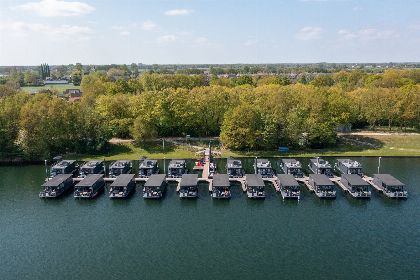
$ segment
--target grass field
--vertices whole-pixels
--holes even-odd
[[[32,93],[33,92],[38,92],[38,91],[46,89],[55,90],[61,93],[62,92],[67,89],[80,89],[80,86],[75,86],[72,84],[60,84],[58,85],[54,85],[36,86],[28,86],[22,87],[22,90]]]
[[[420,134],[385,134],[349,135],[340,136],[339,146],[328,149],[307,150],[301,151],[291,151],[288,153],[280,153],[276,151],[259,151],[239,152],[227,150],[221,150],[221,157],[249,157],[253,156],[264,157],[302,157],[325,156],[420,156]],[[134,160],[138,159],[142,156],[155,159],[170,158],[195,158],[197,149],[191,146],[177,145],[166,143],[164,153],[160,142],[156,142],[143,147],[138,147],[130,143],[112,144],[109,153],[98,155],[68,155],[67,157],[81,160],[98,159],[105,159],[109,160],[126,159]],[[215,146],[214,150],[219,150]],[[198,145],[204,144],[200,142]]]

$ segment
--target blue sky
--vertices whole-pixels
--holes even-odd
[[[194,1],[164,0],[18,0],[0,0],[0,65],[35,65],[45,61],[51,64],[66,64],[80,62],[84,64],[135,63],[241,63],[368,62],[385,62],[420,61],[420,0],[393,1],[361,0],[287,0],[283,1],[253,0],[198,0]]]

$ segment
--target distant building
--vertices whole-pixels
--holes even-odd
[[[82,95],[82,93],[80,89],[66,89],[63,93],[70,98],[81,97]]]
[[[69,83],[68,80],[46,80],[42,83],[44,83],[44,85],[50,85],[63,84],[67,84]]]

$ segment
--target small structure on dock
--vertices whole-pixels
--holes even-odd
[[[298,182],[293,175],[289,174],[278,174],[278,179],[280,183],[280,191],[283,199],[300,199],[300,186]]]
[[[52,178],[57,175],[62,174],[69,174],[73,175],[77,174],[77,170],[78,168],[77,164],[75,160],[61,160],[52,166],[50,174],[50,178]]]
[[[135,188],[134,174],[121,174],[116,177],[114,181],[110,186],[109,195],[110,198],[124,198],[128,197]]]
[[[370,198],[371,196],[370,186],[368,182],[364,181],[358,174],[343,174],[341,178],[341,182],[348,191],[350,195],[356,198]]]
[[[230,179],[231,178],[242,178],[244,175],[244,171],[242,167],[242,163],[240,160],[231,158],[228,158],[226,167],[227,169],[227,173]]]
[[[212,191],[211,196],[212,198],[223,199],[229,199],[231,196],[230,186],[229,177],[227,174],[214,174],[212,184]]]
[[[256,161],[256,165],[255,170],[256,168],[256,173],[261,175],[263,179],[264,178],[273,178],[275,175],[275,173],[272,167],[271,162],[267,159],[257,159]]]
[[[310,159],[310,162],[308,166],[311,171],[315,174],[323,174],[330,178],[334,176],[331,164],[327,161],[321,158],[312,158],[314,159]]]
[[[246,179],[247,193],[248,198],[261,198],[261,199],[265,198],[265,184],[260,174],[247,174],[245,175]]]
[[[408,197],[408,193],[405,189],[405,184],[401,182],[390,174],[374,174],[372,183],[378,187],[382,191],[384,195],[390,198],[400,198],[405,199]]]
[[[179,184],[179,194],[180,198],[196,198],[198,195],[198,174],[183,174],[181,180]]]
[[[169,162],[168,171],[168,177],[171,178],[179,178],[183,177],[184,176],[182,175],[187,173],[186,162],[185,160],[172,160]]]
[[[159,172],[159,168],[157,160],[153,160],[145,159],[144,160],[140,160],[139,169],[139,177],[142,178],[147,178],[154,174],[158,174]]]
[[[113,162],[109,168],[109,177],[114,178],[122,174],[127,174],[131,173],[132,169],[132,161],[128,160],[118,160],[114,162]]]
[[[88,174],[84,179],[75,185],[74,198],[94,198],[104,189],[105,183],[103,176],[103,174]]]
[[[309,177],[309,183],[313,188],[316,195],[321,198],[336,198],[336,192],[334,183],[324,174],[310,174]]]
[[[303,169],[302,171],[302,166],[300,162],[294,159],[282,159],[282,162],[281,167],[284,173],[286,174],[290,174],[297,178],[303,178],[304,176]]]
[[[349,159],[337,159],[337,161],[335,165],[335,169],[341,174],[356,174],[362,176],[363,176],[362,167],[361,163],[358,163],[360,162]]]
[[[143,190],[143,198],[148,199],[157,199],[162,198],[163,195],[166,189],[166,184],[167,186],[166,179],[165,181],[166,175],[164,174],[152,174],[148,179],[144,185]]]
[[[72,174],[58,174],[51,179],[46,182],[42,185],[43,189],[39,194],[40,199],[41,198],[55,198],[60,196],[61,195],[66,191],[73,186],[73,181]]]
[[[87,175],[92,174],[104,174],[104,162],[100,160],[92,160],[94,161],[89,161],[82,165],[79,172],[79,178],[85,178]]]

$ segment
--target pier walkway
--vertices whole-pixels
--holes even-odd
[[[340,187],[344,193],[345,193],[349,192],[348,188],[345,187],[341,182],[341,177],[334,176],[333,178],[330,178],[330,180]]]
[[[270,182],[274,187],[277,192],[280,192],[280,185],[279,180],[277,176],[275,176],[271,178],[262,178],[264,182]]]
[[[372,186],[372,188],[381,193],[383,192],[383,189],[379,187],[379,186],[374,183],[373,182],[373,178],[368,176],[364,176],[361,178]]]
[[[305,185],[308,189],[311,192],[315,192],[315,190],[312,185],[309,184],[309,177],[305,176],[301,178],[296,178],[297,181],[305,184]]]
[[[243,178],[229,178],[229,181],[232,182],[232,181],[235,182],[239,182],[241,183],[241,187],[244,193],[245,192],[247,191],[246,181],[246,177],[241,177]]]

